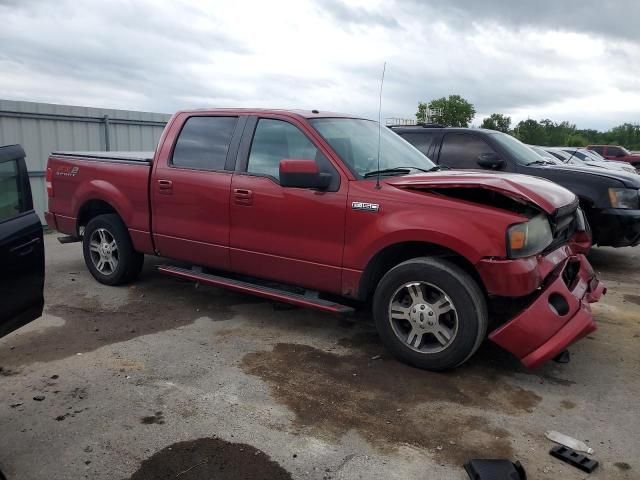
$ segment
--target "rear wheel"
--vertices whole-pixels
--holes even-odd
[[[392,269],[382,278],[376,290],[373,308],[376,327],[385,346],[400,360],[420,368],[437,371],[453,368],[463,363],[475,352],[485,338],[487,327],[487,308],[483,293],[470,275],[454,264],[441,259],[424,257],[403,262]]]
[[[116,285],[129,282],[135,279],[141,271],[144,260],[144,255],[134,250],[127,228],[117,214],[104,214],[96,217],[89,221],[84,231],[83,242],[83,252],[86,265],[95,279],[101,283],[109,285]]]

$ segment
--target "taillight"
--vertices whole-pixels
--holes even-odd
[[[54,194],[52,182],[53,177],[52,168],[48,167],[46,171],[46,186],[48,198],[50,198],[54,197]]]

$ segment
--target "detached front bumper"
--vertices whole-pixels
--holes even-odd
[[[597,278],[584,254],[568,254],[569,250],[565,247],[561,253],[557,251],[549,255],[560,261],[544,280],[541,292],[531,304],[515,317],[492,332],[488,337],[493,341],[519,358],[526,367],[533,368],[555,357],[571,344],[595,330],[597,326],[592,316],[589,303],[597,302],[607,289]]]

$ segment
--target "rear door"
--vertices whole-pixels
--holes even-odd
[[[33,208],[30,186],[26,167],[24,150],[18,145],[0,147],[0,337],[41,316],[43,308],[44,258],[43,232],[40,220]]]
[[[229,196],[236,154],[246,116],[230,115],[185,115],[182,126],[174,145],[170,145],[159,157],[168,159],[166,164],[156,164],[151,183],[153,230],[155,246],[161,256],[219,269],[229,269]]]

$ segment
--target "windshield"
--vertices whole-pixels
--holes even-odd
[[[399,136],[385,127],[380,128],[380,161],[378,167],[378,140],[379,130],[378,123],[370,120],[346,118],[317,118],[309,120],[312,125],[340,157],[344,163],[348,165],[353,172],[362,177],[369,172],[398,168],[414,168],[422,170],[429,170],[435,167],[435,164],[418,150]]]
[[[526,145],[510,135],[499,132],[492,133],[493,137],[504,149],[508,151],[510,155],[518,164],[527,165],[534,163],[540,163],[546,160],[539,155]]]

